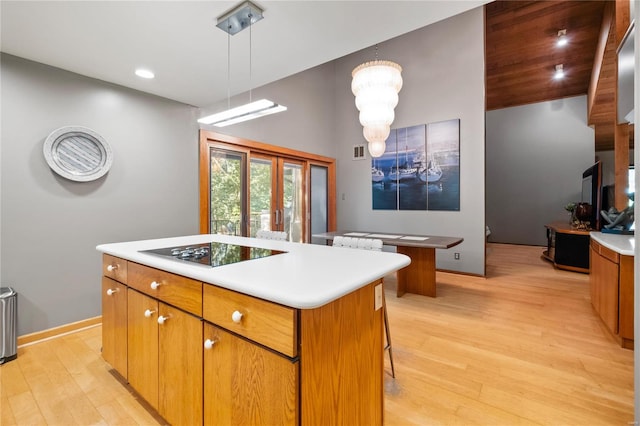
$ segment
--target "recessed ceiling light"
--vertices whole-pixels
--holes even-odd
[[[564,73],[563,64],[559,64],[555,66],[555,70],[554,77],[556,79],[560,79],[564,78],[565,74]]]
[[[142,78],[149,79],[153,79],[155,76],[156,75],[152,72],[148,70],[144,69],[136,69],[135,74],[140,77]]]
[[[559,31],[558,30],[557,46],[560,47],[566,46],[568,43],[568,39],[566,33],[566,29],[564,29]]]

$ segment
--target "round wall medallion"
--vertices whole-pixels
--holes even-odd
[[[113,153],[111,147],[104,138],[91,129],[77,126],[65,126],[54,131],[46,138],[43,148],[45,159],[52,170],[61,176],[70,180],[80,182],[86,182],[98,179],[108,172],[113,162]]]

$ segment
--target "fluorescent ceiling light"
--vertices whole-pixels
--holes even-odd
[[[153,72],[145,69],[136,69],[135,74],[139,77],[147,79],[153,79],[155,76]]]
[[[285,106],[277,104],[267,99],[262,99],[257,101],[211,115],[198,119],[198,122],[202,124],[209,124],[218,127],[224,127],[233,124],[253,119],[259,117],[287,110]]]
[[[198,123],[223,127],[256,118],[287,110],[286,107],[266,99],[263,99],[198,119]],[[251,79],[251,32],[252,24],[263,18],[263,10],[250,1],[246,1],[218,18],[218,22],[217,26],[228,34],[227,38],[228,42],[228,55],[227,59],[228,67],[228,76],[230,76],[230,48],[229,37],[241,31],[246,28],[250,29],[249,42],[249,75]],[[251,87],[249,90],[249,100],[251,100]]]

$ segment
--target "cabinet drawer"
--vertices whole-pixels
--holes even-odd
[[[617,264],[619,263],[619,257],[620,255],[616,252],[606,247],[605,247],[593,240],[591,240],[591,247],[599,254],[605,258]]]
[[[198,316],[202,316],[202,283],[191,279],[153,268],[130,262],[128,269],[128,285],[133,288],[139,291]]]
[[[215,286],[205,284],[203,291],[203,315],[204,319],[273,349],[291,357],[297,356],[297,317],[295,309],[276,304]],[[241,314],[241,318],[233,318],[236,311]]]
[[[106,254],[103,254],[103,275],[110,278],[125,284],[127,284],[127,270],[128,262],[120,258]]]

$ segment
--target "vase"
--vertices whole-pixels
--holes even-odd
[[[587,222],[591,220],[592,212],[592,208],[591,204],[587,203],[577,203],[574,213],[576,219],[582,222]]]

